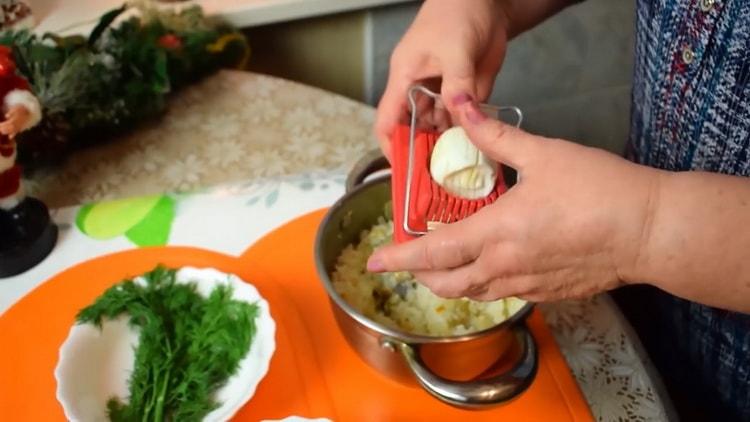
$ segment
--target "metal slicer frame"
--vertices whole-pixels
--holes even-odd
[[[414,154],[414,149],[417,121],[417,106],[415,96],[418,92],[428,96],[433,99],[436,103],[441,102],[441,98],[439,94],[432,91],[422,85],[413,85],[408,92],[408,97],[411,114],[410,119],[409,148],[404,206],[403,230],[408,234],[412,236],[421,236],[427,234],[428,231],[417,230],[412,228],[409,224],[409,211],[411,200],[411,189],[413,178]],[[480,109],[491,117],[499,119],[500,113],[504,111],[511,111],[517,116],[517,120],[513,125],[520,128],[523,118],[523,113],[518,107],[512,106],[496,106],[488,104],[479,104]]]

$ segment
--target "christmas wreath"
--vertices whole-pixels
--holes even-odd
[[[166,95],[223,67],[243,67],[249,56],[249,46],[244,36],[235,29],[219,21],[205,17],[199,5],[177,10],[158,9],[151,2],[143,0],[124,5],[103,15],[88,37],[47,34],[40,37],[26,30],[11,30],[0,33],[0,44],[11,47],[20,73],[28,80],[42,107],[43,119],[36,127],[19,135],[18,159],[27,169],[53,163],[76,149],[104,141],[146,120],[159,116],[165,110]],[[132,16],[115,23],[127,11],[134,12]]]

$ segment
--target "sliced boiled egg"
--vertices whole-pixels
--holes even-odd
[[[467,199],[479,199],[487,196],[494,190],[498,169],[498,164],[490,159],[474,146],[461,126],[457,126],[447,130],[441,134],[436,143],[430,158],[430,172],[433,179],[450,194]]]

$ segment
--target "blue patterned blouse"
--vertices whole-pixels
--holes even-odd
[[[636,61],[632,99],[631,133],[627,156],[635,162],[672,171],[703,170],[750,177],[750,0],[637,0]],[[651,298],[644,301],[659,342],[654,354],[655,363],[665,371],[665,375],[687,387],[699,398],[727,411],[726,417],[750,422],[750,316],[723,311],[682,300],[657,291],[650,291]],[[705,280],[718,283],[722,280]]]

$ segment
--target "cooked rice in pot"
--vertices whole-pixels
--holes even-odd
[[[497,325],[508,318],[524,306],[526,302],[516,298],[509,298],[491,302],[480,302],[467,299],[444,299],[435,295],[427,288],[417,282],[409,272],[383,273],[377,274],[366,271],[366,263],[373,250],[391,242],[393,231],[393,221],[382,218],[370,230],[362,231],[359,244],[347,246],[340,255],[332,278],[334,288],[343,299],[366,317],[386,326],[399,329],[414,334],[433,336],[459,335],[478,331]]]

